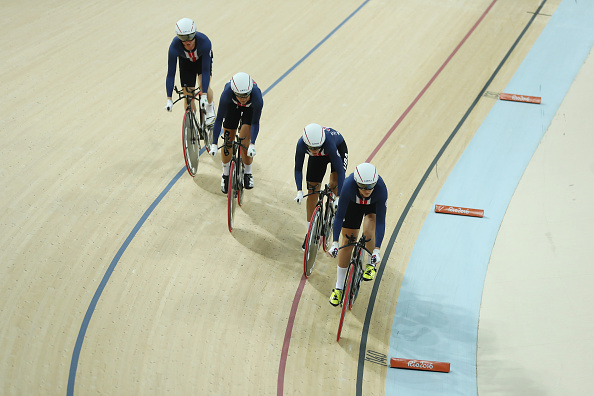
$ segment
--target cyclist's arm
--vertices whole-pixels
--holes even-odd
[[[252,94],[253,95],[252,102],[253,109],[252,116],[252,120],[250,132],[250,143],[255,144],[259,131],[259,124],[262,111],[263,107],[263,101],[261,92],[258,87],[254,87]]]
[[[174,45],[175,41],[173,41],[169,47],[168,56],[168,69],[166,79],[166,91],[168,99],[172,99],[176,71],[178,54]]]
[[[298,191],[302,190],[303,173],[303,169],[305,154],[305,145],[302,140],[302,138],[299,138],[296,148],[295,159],[295,166],[294,170],[296,186]]]
[[[206,93],[208,90],[211,77],[212,50],[212,46],[210,41],[206,35],[202,34],[197,34],[196,46],[198,47],[198,51],[201,55],[202,63],[201,67],[202,73],[202,92]]]
[[[379,249],[381,246],[384,237],[385,231],[385,222],[387,206],[387,198],[388,196],[387,189],[381,177],[376,186],[377,191],[374,191],[374,193],[378,193],[378,199],[376,202],[376,215],[375,238],[375,247]]]
[[[345,176],[345,172],[341,157],[336,146],[331,142],[331,154],[329,154],[332,165],[337,173],[337,196],[341,196],[342,189],[344,182]]]

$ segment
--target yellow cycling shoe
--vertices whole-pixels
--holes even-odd
[[[330,304],[334,306],[338,306],[342,300],[343,294],[343,290],[339,289],[333,289],[332,293],[329,300]]]
[[[367,264],[363,276],[363,280],[366,281],[370,281],[374,279],[375,278],[376,270],[375,266],[371,265],[372,264]]]

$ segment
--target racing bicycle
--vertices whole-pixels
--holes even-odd
[[[231,148],[232,152],[232,156],[230,162],[230,169],[227,196],[228,194],[228,228],[231,233],[234,226],[235,209],[238,205],[241,206],[243,201],[244,185],[244,164],[240,154],[242,148],[247,151],[247,147],[241,143],[245,138],[239,137],[239,131],[241,127],[241,122],[235,136],[235,140],[231,141],[229,132],[225,130],[224,137],[224,146],[225,154],[228,155],[228,149]]]
[[[341,303],[342,307],[337,334],[337,343],[340,339],[341,333],[346,312],[347,306],[350,311],[356,300],[363,277],[364,271],[363,263],[364,257],[364,251],[370,255],[372,254],[365,246],[366,243],[372,239],[366,239],[364,233],[357,242],[355,235],[351,234],[346,245],[339,247],[341,249],[350,246],[354,246],[345,278],[345,281],[343,289],[343,297]]]
[[[204,142],[205,149],[209,152],[213,137],[213,127],[205,125],[205,109],[200,106],[199,116],[197,116],[191,105],[192,101],[199,98],[201,92],[199,88],[193,89],[184,86],[188,93],[185,95],[183,89],[178,89],[175,85],[174,89],[179,97],[174,103],[186,98],[186,109],[184,115],[182,127],[182,136],[183,152],[187,171],[193,178],[198,170],[200,150],[201,149],[200,140]]]
[[[314,191],[305,195],[304,198],[310,195],[319,194],[318,201],[315,207],[310,220],[310,224],[306,238],[304,256],[304,274],[306,278],[310,276],[313,270],[320,244],[322,244],[324,251],[328,251],[332,242],[332,231],[335,215],[334,206],[333,208],[334,194],[327,183],[322,191]],[[319,184],[312,186],[308,184],[308,189],[315,189]]]

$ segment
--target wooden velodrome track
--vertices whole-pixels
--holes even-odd
[[[534,19],[542,0],[299,1],[119,2],[84,3],[62,0],[42,3],[28,0],[0,5],[2,25],[1,167],[2,185],[1,243],[0,394],[352,394],[362,382],[366,394],[385,395],[385,365],[363,360],[367,352],[386,355],[399,288],[418,232],[443,182],[495,101],[493,94],[503,89],[561,1],[548,0]],[[400,218],[404,219],[373,296],[373,285],[365,284],[358,303],[346,320],[340,344],[335,341],[339,311],[326,302],[335,281],[335,260],[321,258],[312,277],[303,283],[301,243],[305,232],[305,207],[294,205],[293,154],[302,126],[314,121],[343,133],[349,146],[349,174],[359,162],[371,159],[390,188],[385,246]],[[219,192],[220,162],[203,155],[196,179],[183,172],[180,105],[170,114],[164,111],[166,58],[176,19],[191,17],[214,44],[213,87],[217,97],[225,83],[238,70],[250,73],[266,95],[254,167],[256,189],[249,191],[232,235],[226,228],[226,198]],[[420,191],[414,190],[438,154],[439,159]],[[455,130],[454,137],[442,155],[438,153]],[[363,329],[366,349],[360,353]],[[374,305],[368,321],[368,300]]]

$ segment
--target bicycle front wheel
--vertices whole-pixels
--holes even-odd
[[[319,247],[319,232],[321,225],[321,219],[320,206],[315,206],[312,216],[306,239],[304,255],[304,274],[306,278],[310,276],[313,270]]]
[[[235,212],[237,204],[237,183],[238,185],[237,176],[236,163],[233,159],[230,165],[230,169],[228,191],[228,227],[230,232],[232,232],[234,226],[234,222]]]
[[[236,162],[237,168],[237,202],[239,206],[242,206],[243,201],[244,189],[244,168],[245,166],[241,157],[239,157]]]
[[[348,302],[350,310],[353,307],[359,291],[362,280],[363,270],[363,259],[364,257],[362,248],[356,247],[357,251],[354,253],[352,262],[356,263],[353,272],[353,280],[351,288],[351,294]]]
[[[184,115],[182,130],[182,134],[183,152],[187,171],[193,178],[198,171],[200,145],[198,137],[198,131],[195,124],[191,110],[187,110]]]
[[[339,342],[341,335],[343,324],[347,309],[349,305],[350,297],[352,290],[352,284],[355,270],[353,262],[348,267],[347,273],[345,277],[345,283],[343,289],[343,294],[341,314],[339,324],[337,335],[337,342]]]

